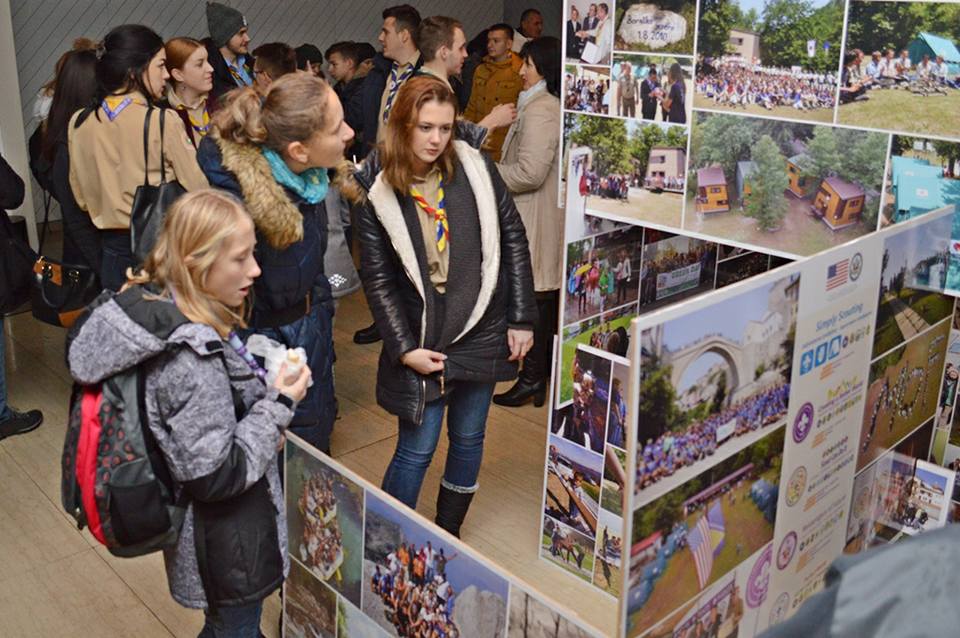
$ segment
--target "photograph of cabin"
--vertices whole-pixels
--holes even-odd
[[[722,167],[716,166],[697,170],[697,185],[696,212],[705,214],[725,212],[730,210],[726,178]]]
[[[657,146],[650,149],[648,157],[647,170],[644,180],[644,187],[649,190],[657,192],[665,190],[680,193],[684,192],[684,183],[686,160],[686,153],[684,148],[677,147]]]
[[[697,111],[692,124],[688,171],[690,176],[683,229],[734,243],[741,242],[780,252],[789,257],[810,255],[876,230],[889,137],[881,133],[816,124]]]

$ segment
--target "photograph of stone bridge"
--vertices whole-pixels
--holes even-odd
[[[768,434],[787,414],[799,287],[799,276],[790,276],[734,296],[708,308],[673,319],[644,332],[642,342],[637,493],[645,500],[654,499]]]

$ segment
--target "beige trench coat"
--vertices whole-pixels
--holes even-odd
[[[504,141],[502,158],[497,166],[504,181],[514,198],[517,208],[525,226],[530,249],[536,292],[555,290],[562,287],[564,209],[558,206],[559,164],[558,152],[559,148],[561,106],[558,98],[544,91],[527,103],[519,112],[517,121],[511,126]]]

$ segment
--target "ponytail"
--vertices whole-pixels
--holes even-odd
[[[223,105],[215,114],[212,122],[220,137],[229,141],[240,144],[262,144],[268,140],[268,133],[263,123],[260,97],[252,87],[245,87],[232,90],[223,98]]]

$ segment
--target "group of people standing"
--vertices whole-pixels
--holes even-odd
[[[625,61],[620,64],[616,82],[617,94],[617,116],[635,118],[638,99],[640,104],[640,117],[645,120],[654,121],[658,119],[664,122],[680,124],[686,123],[687,117],[685,75],[679,63],[674,62],[667,68],[665,77],[659,73],[655,64],[647,64],[645,76],[641,79],[641,73],[635,73],[632,63]]]
[[[377,375],[377,402],[398,419],[400,436],[382,488],[414,508],[447,411],[450,446],[437,504],[437,524],[457,535],[476,490],[489,404],[544,403],[562,279],[562,210],[557,205],[561,51],[558,39],[541,36],[542,20],[536,11],[525,12],[520,30],[500,23],[483,32],[485,50],[466,82],[467,40],[463,24],[451,17],[422,18],[410,4],[385,8],[377,53],[353,41],[327,48],[328,84],[318,47],[269,43],[250,51],[251,30],[240,10],[211,1],[206,8],[209,37],[164,39],[144,24],[116,26],[98,44],[69,51],[61,62],[42,131],[51,166],[53,193],[62,206],[68,258],[95,270],[105,291],[70,332],[67,364],[76,382],[93,385],[132,365],[146,365],[144,398],[149,427],[190,504],[177,544],[164,551],[171,590],[178,603],[206,611],[205,635],[236,635],[258,625],[263,599],[281,583],[288,568],[284,508],[276,454],[287,430],[329,454],[335,413],[333,330],[335,300],[362,285],[375,323],[367,334],[383,340]],[[129,224],[139,186],[177,181],[185,192],[166,210],[162,233],[143,264],[133,254]],[[306,366],[267,385],[264,364],[246,350],[245,340],[255,333],[306,352]],[[162,344],[144,327],[172,315],[177,326]],[[359,242],[359,278],[349,251],[351,234]],[[514,379],[520,377],[510,390],[494,397],[495,383]]]

